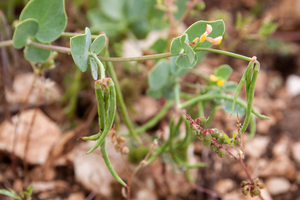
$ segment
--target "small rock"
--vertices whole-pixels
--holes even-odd
[[[295,159],[299,164],[300,162],[300,142],[296,142],[298,143],[293,144],[292,149],[294,161]]]
[[[59,127],[45,115],[39,108],[36,112],[35,120],[31,130],[26,158],[26,161],[31,164],[42,164],[46,161],[49,152],[52,146],[61,133]],[[29,129],[35,109],[22,111],[19,121],[16,115],[12,117],[13,124],[5,120],[0,126],[0,150],[5,151],[11,153],[13,144],[14,136],[15,123],[19,122],[16,132],[17,140],[16,139],[15,153],[19,158],[24,158],[24,154],[28,129]]]
[[[269,164],[260,171],[260,176],[264,177],[275,176],[284,176],[292,180],[295,179],[295,172],[296,174],[295,164],[290,160],[288,156],[284,155],[281,156],[276,158],[270,162],[267,163]]]
[[[285,193],[289,191],[291,185],[289,181],[287,179],[278,177],[271,177],[273,178],[269,178],[266,182],[266,186],[271,195],[276,195]]]
[[[222,179],[224,180],[219,180],[214,187],[214,191],[215,189],[218,193],[225,194],[232,190],[235,186],[235,182],[233,180],[229,179]]]
[[[246,143],[245,147],[245,151],[249,156],[257,158],[261,157],[264,152],[265,152],[270,141],[270,138],[266,136],[256,136],[248,143]]]
[[[287,78],[286,85],[287,89],[289,94],[293,97],[298,95],[299,93],[300,95],[300,77],[296,75],[291,75]]]
[[[89,141],[87,142],[83,142],[77,146],[73,149],[74,153],[74,166],[75,176],[76,180],[82,184],[86,188],[93,191],[100,193],[104,196],[110,197],[112,191],[111,184],[116,181],[111,174],[108,169],[102,157],[101,153],[98,148],[92,154],[84,155],[94,146],[95,142],[93,141]],[[114,146],[111,142],[111,137],[107,137],[106,146],[109,158],[113,167],[118,175],[125,181],[126,176],[125,167],[120,153],[117,153],[114,148]]]
[[[275,120],[260,120],[262,119],[258,120],[257,125],[257,131],[262,134],[267,134],[269,131],[270,127],[274,125],[275,123],[276,125],[276,121]],[[268,116],[271,118],[272,119],[272,116]]]
[[[283,155],[287,155],[287,157],[290,153],[291,148],[290,147],[291,142],[287,136],[282,136],[279,140],[274,146],[272,150],[273,155],[279,157]]]
[[[28,104],[31,105],[36,105],[37,103],[37,99],[42,97],[41,102],[44,103],[46,102],[49,103],[59,100],[61,97],[61,92],[57,84],[49,79],[44,79],[38,76],[36,82],[35,86],[28,99]],[[27,73],[18,75],[14,78],[13,87],[14,91],[13,92],[7,89],[6,90],[6,97],[8,102],[13,105],[15,104],[19,104],[24,103],[24,102],[29,91],[32,85],[32,80],[33,82],[34,77],[33,73]],[[41,88],[41,94],[39,98],[39,91]]]
[[[80,192],[81,193],[73,193],[69,195],[68,200],[84,200],[85,198],[84,194]]]
[[[134,109],[134,114],[132,115],[132,119],[140,123],[144,123],[154,116],[156,114],[159,112],[159,108],[158,104],[156,100],[148,96],[144,96],[142,97],[141,97],[135,102],[133,106],[134,106],[133,111]]]

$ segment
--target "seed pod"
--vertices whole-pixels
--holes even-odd
[[[212,151],[215,152],[218,150],[218,147],[214,145],[212,145],[210,146]]]
[[[204,135],[203,142],[203,144],[206,146],[210,146],[211,144],[212,138],[211,134],[207,133],[205,137]]]
[[[253,187],[255,188],[251,188],[250,192],[251,196],[252,197],[257,196],[261,194],[261,191],[259,187]]]
[[[265,184],[261,182],[260,181],[257,185],[260,189],[264,189],[265,188]]]
[[[129,152],[129,148],[127,146],[123,146],[125,147],[122,147],[121,152],[123,155],[127,155]]]
[[[124,137],[120,136],[118,136],[117,139],[118,143],[124,143],[126,139]]]
[[[216,138],[219,137],[220,133],[220,131],[219,130],[214,128],[213,130],[212,128],[211,136]]]
[[[253,185],[256,186],[257,186],[259,182],[259,178],[257,177],[253,179]]]
[[[225,154],[225,149],[224,148],[220,148],[219,150],[218,148],[218,156],[221,158],[223,158]]]
[[[248,184],[248,182],[244,180],[245,181],[242,181],[240,185],[242,186],[240,187],[243,187]]]
[[[222,144],[225,144],[226,142],[225,138],[222,133],[218,138],[218,142]]]
[[[243,196],[244,194],[246,196],[248,194],[249,190],[248,185],[245,185],[242,189]]]

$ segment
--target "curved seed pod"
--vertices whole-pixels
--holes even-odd
[[[106,165],[114,178],[121,184],[125,187],[127,186],[125,182],[120,178],[113,168],[109,159],[106,149],[106,141],[104,138],[103,144],[101,146],[101,150],[102,156],[104,160]]]
[[[96,143],[93,148],[92,148],[86,153],[88,154],[92,152],[101,145],[104,141],[112,126],[114,121],[114,119],[116,112],[116,93],[114,85],[112,80],[110,80],[109,83],[109,102],[110,106],[109,107],[109,111],[107,119],[105,125],[105,127],[99,139]]]
[[[259,62],[256,61],[256,65],[254,71],[250,86],[249,87],[249,98],[247,102],[247,107],[246,116],[243,125],[241,129],[241,133],[244,133],[247,128],[251,118],[252,107],[254,95],[255,89],[255,85],[259,70],[260,70],[260,66]]]

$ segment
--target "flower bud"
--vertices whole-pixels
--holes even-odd
[[[248,185],[245,185],[242,189],[243,196],[244,194],[246,196],[248,194],[249,190]]]
[[[250,193],[251,197],[257,196],[261,194],[261,191],[259,187],[253,187],[255,188],[251,188]]]
[[[206,36],[206,40],[211,43],[217,45],[221,43],[223,38],[224,37],[220,36],[215,38],[207,37]]]
[[[212,145],[210,146],[212,151],[215,152],[218,150],[218,147],[214,145]]]
[[[206,26],[206,34],[209,35],[212,31],[212,26],[208,24]]]
[[[211,136],[216,138],[219,137],[220,133],[221,132],[217,129],[215,128],[210,130],[213,130],[211,132]]]
[[[223,148],[219,148],[218,151],[218,156],[221,158],[223,158],[225,154],[225,149]]]
[[[203,139],[203,144],[206,146],[210,146],[211,144],[212,138],[211,134],[207,133],[206,134]]]
[[[204,117],[201,117],[199,118],[200,120],[199,126],[200,124],[201,126],[206,124],[206,123],[208,119]]]

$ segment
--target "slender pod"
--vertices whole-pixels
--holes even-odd
[[[109,109],[109,113],[105,124],[105,128],[102,133],[99,139],[96,143],[93,148],[92,148],[86,153],[88,154],[92,152],[101,145],[104,141],[111,128],[113,124],[114,119],[116,112],[116,94],[114,84],[111,78],[108,82],[109,84],[109,105],[110,103]]]
[[[104,139],[103,144],[101,146],[101,152],[106,165],[108,168],[113,177],[121,184],[125,187],[127,186],[125,182],[121,179],[115,171],[113,167],[112,166],[107,153],[106,146],[106,139]]]
[[[246,76],[246,89],[245,87],[246,95],[246,99],[248,102],[249,96],[249,90],[252,78],[253,68],[254,63],[247,69]]]
[[[247,104],[247,108],[245,120],[241,129],[241,133],[244,133],[247,128],[251,118],[252,107],[254,95],[255,89],[256,80],[258,75],[259,69],[260,71],[260,65],[258,61],[256,61],[255,64],[256,64],[254,70],[253,75],[250,86],[249,87],[249,98]]]

